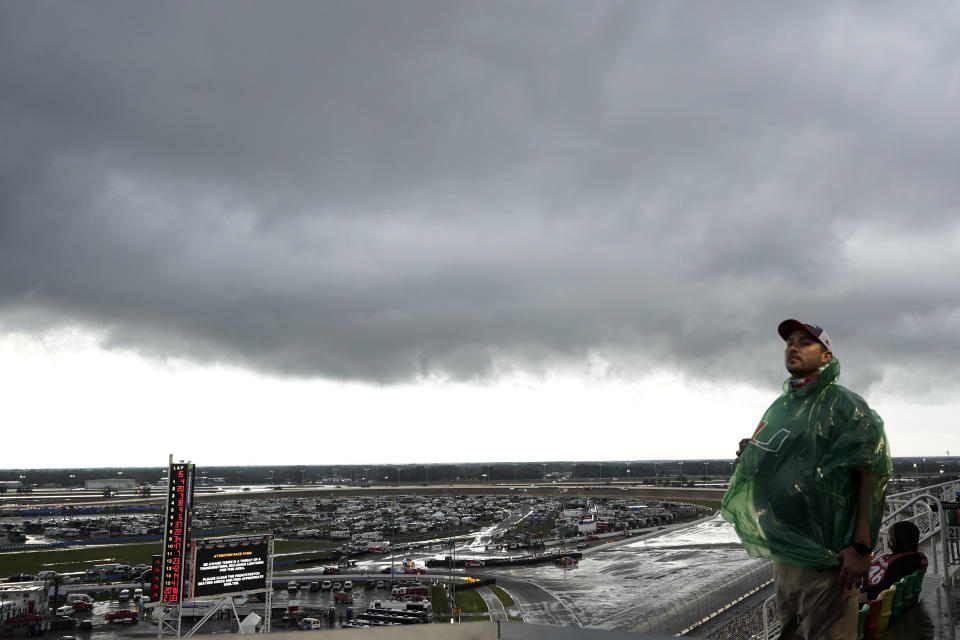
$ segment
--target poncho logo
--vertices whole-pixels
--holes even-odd
[[[752,443],[762,449],[769,452],[778,452],[791,433],[790,430],[782,427],[768,439],[764,441],[756,439],[759,433],[767,423],[763,420],[760,424],[751,440]]]

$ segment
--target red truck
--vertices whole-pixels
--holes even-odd
[[[138,620],[138,614],[134,611],[128,609],[126,610],[120,610],[108,613],[105,615],[105,619],[108,623],[121,622],[127,623],[127,622],[135,624]]]

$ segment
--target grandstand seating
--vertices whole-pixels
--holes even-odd
[[[861,606],[859,612],[858,619],[857,640],[863,640],[864,634],[865,623],[870,609],[870,604],[866,603]]]
[[[873,640],[876,635],[879,617],[884,599],[885,595],[882,591],[877,598],[868,603],[869,610],[865,621],[863,633],[863,640]]]
[[[888,630],[892,608],[895,598],[895,594],[897,589],[896,585],[893,585],[882,592],[883,598],[883,602],[880,609],[880,613],[876,629],[876,633],[881,634]]]
[[[918,569],[912,574],[914,582],[913,598],[910,606],[916,605],[919,600],[922,588],[923,580],[925,573],[922,569]]]
[[[891,608],[890,624],[893,624],[901,615],[905,611],[907,607],[906,603],[908,603],[912,597],[912,579],[905,577],[896,582],[897,589],[895,595],[894,602]]]

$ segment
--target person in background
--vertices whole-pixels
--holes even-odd
[[[920,531],[914,523],[907,521],[893,523],[888,531],[888,545],[891,552],[875,558],[871,563],[866,582],[861,593],[861,601],[874,600],[881,592],[918,569],[926,571],[928,564],[926,556],[918,550]]]

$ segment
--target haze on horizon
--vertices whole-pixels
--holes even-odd
[[[845,385],[863,395],[885,419],[894,456],[931,455],[957,447],[960,274],[958,30],[960,7],[946,2],[905,6],[896,3],[705,6],[661,2],[531,3],[404,0],[392,3],[65,3],[0,1],[0,377],[6,467],[164,465],[167,452],[205,464],[438,462],[456,460],[726,458],[753,428],[785,378],[777,322],[791,316],[823,325],[834,339]]]

